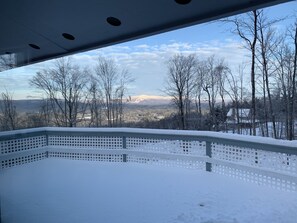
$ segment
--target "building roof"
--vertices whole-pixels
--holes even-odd
[[[239,118],[248,118],[250,117],[250,113],[251,109],[238,109]],[[237,114],[237,110],[233,108],[230,108],[230,109],[227,114],[227,117],[231,117],[236,115]]]
[[[209,0],[205,1],[197,0],[160,0],[156,1],[148,0],[129,0],[125,1],[121,0],[94,0],[84,1],[62,0],[39,1],[33,0],[20,1],[16,0],[2,0],[0,10],[0,27],[1,31],[0,40],[0,55],[9,54],[16,58],[12,66],[21,66],[88,50],[106,46],[179,28],[205,22],[255,9],[273,5],[289,1],[287,0]]]

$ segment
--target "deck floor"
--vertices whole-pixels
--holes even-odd
[[[4,170],[0,174],[0,191],[2,222],[17,223],[59,223],[91,223],[95,222],[114,223],[241,223],[262,223],[266,222],[275,223],[296,223],[297,215],[297,193],[280,191],[275,189],[250,183],[211,173],[190,169],[126,163],[112,163],[64,160],[52,158]]]

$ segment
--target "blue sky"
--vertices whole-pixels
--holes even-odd
[[[136,81],[130,84],[129,95],[133,96],[144,95],[163,95],[162,90],[167,72],[165,63],[169,57],[177,53],[196,53],[201,59],[215,54],[220,58],[225,58],[225,62],[234,70],[242,63],[247,64],[248,62],[247,52],[242,46],[241,40],[236,36],[230,33],[230,27],[219,22],[210,22],[212,23],[202,24],[165,33],[137,40],[74,55],[72,57],[75,62],[85,66],[94,66],[98,55],[113,57],[120,67],[127,68]],[[6,89],[12,92],[15,99],[32,98],[40,98],[44,96],[28,84],[29,79],[38,71],[51,65],[52,61],[46,62],[14,69],[0,73],[0,92]],[[275,6],[267,9],[268,16],[275,17],[292,16],[297,10],[297,1],[287,3]],[[281,24],[279,28],[284,28],[288,23],[292,23],[292,18]]]

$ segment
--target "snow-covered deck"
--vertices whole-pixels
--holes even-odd
[[[116,128],[111,129],[63,128],[39,128],[0,133],[0,209],[0,222],[108,222],[256,222],[294,222],[297,217],[293,210],[297,207],[297,143],[272,139],[210,132]]]
[[[297,193],[276,190],[266,186],[261,186],[216,174],[199,170],[176,167],[161,168],[160,166],[129,163],[115,163],[69,160],[52,158],[7,169],[0,174],[1,187],[2,221],[12,223],[82,223],[104,222],[117,223],[202,223],[261,223],[265,222],[274,223],[295,223],[297,218]]]

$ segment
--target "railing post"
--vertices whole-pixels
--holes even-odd
[[[126,136],[123,136],[122,139],[123,149],[126,149]],[[123,154],[123,162],[127,162],[127,154]]]
[[[49,156],[48,146],[49,144],[49,138],[47,130],[45,133],[46,139],[46,145],[47,151],[45,153],[45,157],[48,158]]]
[[[46,146],[50,145],[49,144],[49,137],[47,132],[45,133],[46,139]]]
[[[212,156],[211,142],[210,141],[206,141],[206,156],[209,158],[213,157]],[[212,163],[208,162],[206,162],[206,171],[211,172],[212,170]]]

